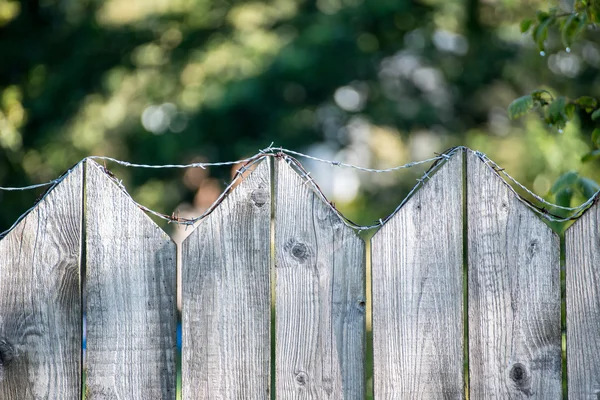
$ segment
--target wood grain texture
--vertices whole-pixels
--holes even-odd
[[[521,202],[504,181],[499,177],[473,153],[467,155],[468,275],[470,398],[474,400],[487,398],[518,399],[522,398],[551,400],[562,398],[561,377],[560,274],[559,265],[559,237]]]
[[[176,353],[176,247],[169,237],[116,186],[94,161],[86,161],[85,194],[87,306],[87,399],[174,399],[176,379],[175,357]]]
[[[81,397],[81,311],[80,266],[82,210],[82,165],[76,168],[38,204],[0,243],[0,399],[75,399]]]
[[[374,394],[377,399],[464,399],[463,307],[463,152],[459,152],[437,171],[372,239],[373,343],[374,365]]]
[[[276,281],[276,394],[279,399],[364,399],[365,285],[365,243],[349,228],[344,225],[341,220],[283,159],[276,159],[275,249]]]
[[[580,217],[565,233],[566,255],[566,283],[568,390],[569,399],[592,399],[597,400],[600,396],[600,216],[600,207],[597,203]]]
[[[270,321],[271,307],[270,266],[271,262],[270,247],[271,192],[269,164],[267,160],[261,162],[254,171],[235,188],[211,214],[204,219],[182,245],[183,306],[182,385],[183,399],[267,399],[270,395]]]

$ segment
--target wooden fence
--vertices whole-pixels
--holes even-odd
[[[600,399],[600,208],[595,204],[565,233],[566,292],[561,296],[560,238],[522,203],[498,175],[471,152],[455,153],[371,239],[372,275],[366,281],[366,244],[281,157],[266,159],[209,215],[181,245],[182,311],[182,395],[183,399],[365,399],[366,309],[372,305],[374,398],[379,399],[562,399]],[[90,160],[76,168],[0,242],[0,399],[77,399],[85,392],[88,399],[175,399],[177,367],[176,244],[116,186],[99,165]],[[566,301],[566,353],[562,351],[561,299]],[[82,315],[86,313],[87,353],[84,366],[82,359]],[[372,286],[372,304],[366,304],[366,285]]]

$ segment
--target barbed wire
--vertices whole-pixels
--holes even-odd
[[[18,187],[0,187],[0,190],[7,191],[19,191],[30,190],[51,185],[57,182],[59,180],[57,179],[43,183],[26,186]]]
[[[176,169],[197,168],[206,169],[206,167],[213,167],[235,165],[247,162],[255,157],[255,156],[243,159],[233,161],[217,162],[201,162],[186,164],[166,164],[162,165],[142,164],[132,163],[110,157],[102,156],[90,156],[85,159],[109,161],[127,167],[151,169]]]
[[[19,216],[11,226],[6,230],[0,233],[0,239],[4,238],[7,234],[11,231],[31,212],[36,208],[39,203],[43,201],[54,188],[70,175],[73,170],[78,166],[86,160],[83,159],[63,173],[62,175],[55,179],[51,181],[45,183],[15,188],[4,188],[0,187],[0,190],[12,191],[17,190],[28,190],[46,186],[50,186],[38,199],[32,206]]]
[[[278,149],[283,153],[294,155],[315,161],[329,164],[333,166],[337,166],[350,168],[365,172],[380,173],[391,172],[416,166],[439,160],[441,156],[438,156],[423,160],[415,162],[411,162],[406,164],[385,169],[380,169],[368,168],[342,162],[323,159],[298,152],[286,149]]]
[[[567,211],[579,211],[584,208],[592,202],[593,202],[594,196],[593,196],[582,204],[576,207],[567,207],[555,204],[547,201],[540,196],[536,194],[530,190],[510,175],[502,168],[497,165],[494,161],[490,159],[484,154],[480,152],[476,151],[475,152],[479,157],[479,158],[487,164],[491,166],[495,171],[499,172],[516,185],[533,197],[542,204],[559,209]]]
[[[600,190],[596,191],[593,195],[580,205],[576,207],[565,207],[549,202],[545,200],[523,185],[510,175],[502,168],[483,153],[478,151],[466,149],[474,154],[497,174],[507,185],[510,189],[518,198],[523,203],[534,212],[547,220],[560,223],[575,220],[581,216],[600,196]],[[564,217],[559,216],[554,214],[542,206],[537,206],[516,191],[513,186],[508,183],[507,180],[514,183],[518,187],[531,196],[537,201],[549,207],[567,211],[571,211],[571,215]],[[503,176],[507,178],[505,180]]]
[[[121,181],[103,166],[100,166],[108,176],[134,204],[144,211],[153,215],[170,223],[174,223],[184,225],[192,225],[209,215],[223,200],[233,189],[236,185],[243,177],[244,172],[248,171],[253,166],[268,156],[260,154],[254,156],[237,162],[217,163],[212,163],[210,164],[230,165],[245,162],[236,172],[232,180],[207,210],[197,217],[191,218],[184,218],[174,214],[170,215],[164,214],[150,209],[134,200]],[[208,162],[203,165],[207,166]]]
[[[202,214],[193,218],[183,218],[173,214],[167,215],[153,210],[135,201],[120,180],[105,167],[100,166],[104,171],[137,207],[146,212],[169,222],[188,226],[194,224],[209,215],[224,199],[249,169],[257,163],[268,157],[282,157],[299,173],[306,183],[310,183],[317,194],[339,217],[345,225],[360,232],[381,227],[395,215],[413,195],[430,177],[447,160],[458,151],[472,152],[501,178],[525,205],[540,216],[550,221],[557,222],[564,222],[576,219],[600,197],[600,191],[598,191],[584,203],[576,207],[567,207],[549,202],[533,192],[510,175],[482,152],[472,150],[464,146],[453,147],[434,157],[389,168],[382,169],[368,168],[343,162],[315,157],[310,155],[280,147],[274,147],[272,142],[267,148],[260,150],[254,156],[234,161],[214,162],[200,162],[185,164],[143,164],[133,163],[104,156],[90,156],[83,159],[73,166],[59,178],[43,183],[19,187],[0,187],[1,191],[21,191],[50,186],[33,206],[20,216],[10,228],[0,234],[0,239],[10,232],[41,201],[80,164],[88,160],[101,160],[115,163],[126,167],[156,169],[170,169],[201,168],[237,165],[242,164],[241,168],[237,170],[232,180],[211,206]],[[332,202],[328,200],[318,185],[298,160],[291,156],[296,156],[339,167],[350,168],[360,171],[372,173],[386,173],[414,167],[423,164],[432,163],[431,167],[418,179],[416,184],[391,214],[384,218],[378,220],[376,224],[362,225],[354,223],[337,210]],[[542,205],[534,204],[519,193],[507,182],[511,182]],[[555,215],[543,206],[571,212],[571,216],[563,217]]]

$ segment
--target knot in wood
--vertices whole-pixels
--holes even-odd
[[[306,385],[306,384],[308,380],[308,376],[305,372],[301,371],[295,375],[295,381],[298,385],[302,386]]]
[[[0,366],[5,367],[9,365],[10,363],[14,358],[14,349],[12,345],[5,339],[4,338],[0,338]]]
[[[251,199],[257,207],[261,207],[265,204],[267,203],[269,196],[267,192],[262,188],[256,188],[251,194]]]
[[[300,262],[304,262],[308,258],[310,254],[310,250],[308,246],[304,243],[296,241],[292,239],[292,240],[288,241],[284,247],[285,250],[289,252],[293,258]]]
[[[515,383],[517,389],[529,397],[531,394],[530,386],[531,384],[531,377],[527,370],[526,366],[521,363],[516,363],[511,367],[509,375],[510,379]]]
[[[358,308],[359,312],[363,313],[365,312],[366,304],[365,300],[363,299],[359,299],[356,304],[357,310]]]
[[[528,246],[527,251],[529,256],[532,257],[534,256],[538,248],[539,243],[537,239],[532,239],[534,240],[531,240]]]
[[[516,382],[520,382],[523,381],[526,375],[526,371],[522,365],[517,363],[512,368],[510,374],[512,380]]]
[[[297,243],[292,247],[291,251],[292,255],[296,258],[302,261],[306,259],[308,255],[308,250],[307,246],[303,243]]]

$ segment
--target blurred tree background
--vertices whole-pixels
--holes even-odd
[[[597,30],[589,29],[566,52],[558,32],[550,31],[543,57],[530,36],[520,33],[519,22],[551,4],[541,0],[281,0],[259,1],[229,0],[0,0],[0,186],[19,186],[51,180],[87,155],[106,155],[132,162],[157,164],[231,160],[250,156],[271,143],[327,158],[378,168],[387,167],[425,158],[454,145],[464,145],[482,151],[535,192],[553,201],[549,191],[555,179],[571,169],[593,179],[599,179],[598,161],[582,164],[581,157],[593,149],[586,118],[575,116],[560,133],[534,114],[515,122],[509,121],[505,107],[515,98],[540,87],[573,98],[583,95],[597,96],[600,88],[600,50]],[[212,203],[232,174],[229,168],[187,171],[126,169],[108,164],[138,202],[167,214],[198,215]],[[422,174],[423,168],[390,174],[371,174],[306,163],[333,202],[350,218],[365,225],[390,213]],[[20,214],[32,205],[42,191],[0,192],[0,231],[9,227]],[[552,4],[568,11],[571,2]]]

